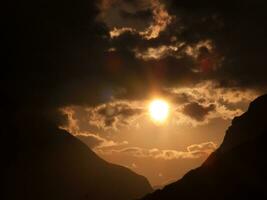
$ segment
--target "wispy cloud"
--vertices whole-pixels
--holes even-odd
[[[78,138],[86,144],[86,145],[95,150],[96,149],[110,147],[125,145],[129,144],[128,143],[127,141],[117,142],[114,141],[106,138],[101,135],[101,137],[99,134],[90,132],[90,131],[81,131],[78,123],[78,119],[76,119],[75,114],[75,110],[71,107],[68,107],[61,109],[61,111],[65,116],[66,114],[68,122],[63,126],[60,127],[60,128],[65,130],[72,134],[73,135]]]
[[[247,90],[236,88],[230,88],[220,87],[218,83],[213,81],[206,81],[199,84],[189,87],[170,88],[166,90],[168,94],[176,106],[176,110],[175,114],[177,119],[177,123],[182,124],[190,124],[195,126],[208,123],[212,119],[217,118],[221,118],[226,120],[230,120],[239,115],[243,113],[250,102],[257,97],[257,93],[253,90],[245,89]]]
[[[126,154],[130,156],[139,157],[158,159],[170,160],[177,159],[194,159],[203,157],[207,156],[214,151],[217,147],[213,142],[207,142],[205,143],[189,145],[185,151],[169,150],[170,149],[165,150],[161,150],[157,148],[149,149],[142,148],[138,147],[131,147],[119,149],[101,149],[97,150],[98,153],[103,154]]]
[[[165,30],[167,26],[171,23],[172,18],[169,14],[165,7],[164,3],[163,5],[159,0],[151,0],[151,7],[153,11],[153,21],[151,25],[145,30],[141,32],[140,31],[140,35],[149,40],[149,39],[153,39],[158,37],[161,32]]]
[[[109,31],[111,39],[118,37],[127,32],[133,33],[138,35],[144,39],[148,40],[153,39],[159,37],[160,33],[165,30],[172,20],[173,16],[170,16],[164,4],[158,0],[142,0],[138,2],[117,0],[108,1],[106,0],[102,0],[99,5],[101,12],[99,17],[101,21],[107,24],[111,31]],[[151,20],[149,16],[149,22],[147,26],[142,29],[144,30],[139,30],[134,26],[133,20],[139,20],[139,23],[142,23],[142,20],[147,17],[148,9],[151,13]],[[128,17],[131,22],[131,26],[127,26],[124,21],[126,21]],[[109,13],[118,17],[114,18],[111,24]],[[125,20],[121,20],[122,17]]]
[[[86,144],[86,145],[95,150],[97,149],[111,147],[127,145],[129,143],[126,141],[118,142],[114,142],[116,141],[106,139],[98,135],[91,133],[86,132],[82,132],[80,133],[76,135],[74,135]]]
[[[86,110],[88,114],[88,121],[90,124],[103,129],[117,129],[121,127],[129,125],[132,121],[139,117],[144,111],[143,107],[142,107],[135,102],[119,101],[114,101],[116,102],[112,102],[100,105],[94,108],[86,108]]]
[[[175,123],[179,124],[196,126],[209,123],[211,119],[220,118],[226,120],[230,120],[244,112],[249,102],[256,98],[257,94],[254,90],[243,90],[236,88],[228,88],[220,87],[215,81],[208,81],[192,86],[172,88],[165,88],[161,94],[169,100],[171,105],[171,114],[170,119]],[[146,116],[149,116],[148,105],[148,100],[122,100],[114,98],[111,102],[104,103],[93,107],[67,107],[61,110],[67,115],[68,123],[67,128],[71,133],[76,133],[79,128],[81,119],[85,123],[100,130],[114,130],[116,131],[122,128],[131,127],[138,122],[138,120]],[[76,115],[81,109],[83,112],[82,118]]]

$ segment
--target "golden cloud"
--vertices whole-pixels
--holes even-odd
[[[217,147],[215,143],[211,142],[205,142],[207,143],[195,144],[188,146],[186,151],[168,150],[162,150],[155,148],[151,149],[147,149],[138,147],[131,147],[119,149],[99,149],[96,151],[100,154],[122,154],[120,153],[126,154],[130,156],[147,158],[160,159],[168,160],[179,159],[195,159],[203,157],[206,157],[216,150]]]
[[[173,16],[170,16],[164,4],[158,0],[148,0],[137,3],[135,4],[137,10],[140,9],[140,10],[145,9],[143,8],[150,9],[152,12],[152,21],[148,27],[141,31],[139,31],[135,28],[130,26],[124,27],[126,26],[120,26],[118,21],[118,26],[110,27],[110,31],[109,31],[111,39],[113,39],[127,32],[129,32],[137,34],[143,38],[147,40],[154,39],[158,37],[161,32],[165,30],[170,23],[171,23]],[[101,11],[102,11],[99,17],[105,23],[107,17],[106,14],[108,11],[114,9],[113,7],[117,2],[117,7],[128,7],[124,5],[124,1],[115,0],[111,1],[103,0],[99,5]]]

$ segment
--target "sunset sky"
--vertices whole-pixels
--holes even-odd
[[[202,85],[195,85],[194,87],[178,88],[173,89],[175,92],[160,98],[165,98],[169,106],[169,113],[167,118],[163,121],[158,122],[151,116],[150,105],[154,98],[143,100],[125,100],[113,99],[106,103],[91,107],[83,106],[74,106],[66,107],[62,110],[68,117],[69,123],[65,128],[84,142],[90,147],[94,149],[97,154],[108,161],[125,166],[147,177],[152,185],[162,185],[177,179],[184,175],[187,171],[200,165],[207,157],[212,152],[221,144],[226,130],[234,116],[238,116],[245,111],[250,101],[255,98],[256,93],[250,90],[242,91],[238,91],[230,89],[215,89],[209,87],[214,87],[212,82],[206,82]],[[217,92],[207,92],[215,90]],[[160,97],[153,97],[156,99]]]
[[[62,127],[76,136],[89,146],[101,157],[110,162],[125,166],[147,177],[153,186],[161,186],[180,178],[191,169],[198,166],[221,144],[226,130],[232,119],[246,111],[249,103],[263,92],[264,87],[259,87],[260,73],[256,79],[241,73],[253,71],[243,64],[241,72],[239,64],[235,59],[235,54],[239,49],[239,40],[245,40],[247,35],[235,41],[220,34],[236,23],[241,28],[245,28],[239,21],[233,22],[224,14],[235,15],[239,6],[247,10],[246,4],[240,1],[238,5],[222,5],[218,11],[208,0],[191,7],[184,2],[173,1],[147,0],[134,1],[128,0],[102,0],[97,4],[100,11],[96,17],[96,21],[106,27],[106,35],[101,36],[109,43],[103,49],[104,55],[103,71],[109,78],[101,82],[101,89],[96,89],[98,97],[95,103],[83,105],[75,104],[60,107],[61,112],[67,116],[68,120]],[[162,101],[167,110],[163,119],[156,120],[162,117],[161,106],[155,105],[154,112],[159,112],[158,116],[151,111],[151,107],[154,101]],[[90,95],[96,98],[96,94],[89,90]],[[198,12],[198,6],[203,10]]]
[[[11,47],[5,48],[10,64],[1,73],[1,88],[4,104],[5,115],[1,116],[4,125],[9,118],[20,125],[30,121],[38,116],[45,125],[44,116],[56,122],[57,126],[68,131],[86,144],[105,160],[127,167],[136,172],[147,177],[152,186],[161,186],[180,178],[191,169],[196,168],[222,143],[226,130],[234,117],[242,114],[247,108],[250,102],[267,91],[266,66],[267,38],[265,8],[260,5],[265,3],[260,0],[253,1],[243,0],[224,1],[204,0],[107,0],[51,1],[44,3],[30,0],[17,3],[16,14],[8,13],[11,23],[6,23],[9,31],[6,41]],[[14,142],[16,135],[9,136]],[[25,141],[18,137],[17,141]]]

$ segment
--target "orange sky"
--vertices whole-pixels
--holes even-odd
[[[256,96],[255,92],[248,90],[242,91],[238,91],[231,89],[217,90],[216,94],[212,89],[206,89],[214,86],[210,82],[190,87],[172,89],[173,93],[168,98],[170,112],[168,118],[163,123],[157,124],[151,117],[149,110],[149,103],[151,99],[139,101],[126,101],[116,100],[93,107],[88,107],[76,106],[63,108],[63,112],[68,115],[69,123],[63,127],[79,138],[95,151],[99,156],[110,162],[125,166],[140,174],[144,175],[148,178],[152,185],[163,185],[172,180],[181,178],[187,171],[200,165],[207,157],[212,152],[221,144],[226,130],[229,125],[232,118],[244,112],[247,107],[249,102]],[[184,97],[187,101],[181,101]]]

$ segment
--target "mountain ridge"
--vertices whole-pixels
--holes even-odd
[[[163,188],[145,196],[142,200],[193,199],[201,197],[207,199],[255,199],[256,197],[267,198],[267,193],[265,187],[267,175],[266,170],[267,164],[264,158],[265,156],[265,150],[264,148],[267,137],[267,122],[265,117],[267,112],[267,95],[263,95],[251,103],[247,112],[233,120],[231,125],[226,132],[224,140],[221,146],[213,153],[209,157],[201,166],[189,172],[181,179]]]
[[[145,194],[152,191],[152,189],[147,179],[143,176],[139,175],[127,168],[109,163],[99,157],[82,142],[64,130],[59,129],[55,127],[49,127],[38,124],[39,122],[32,121],[29,125],[32,123],[32,129],[28,129],[27,124],[23,124],[22,128],[15,128],[16,133],[10,132],[13,144],[17,144],[16,148],[9,152],[9,158],[4,169],[4,199],[17,200],[46,199],[57,200],[61,199],[68,200],[82,200],[89,199],[102,200],[111,199],[122,200],[139,198]],[[13,146],[10,140],[5,142],[9,142],[10,148]],[[13,141],[15,137],[17,140]]]

